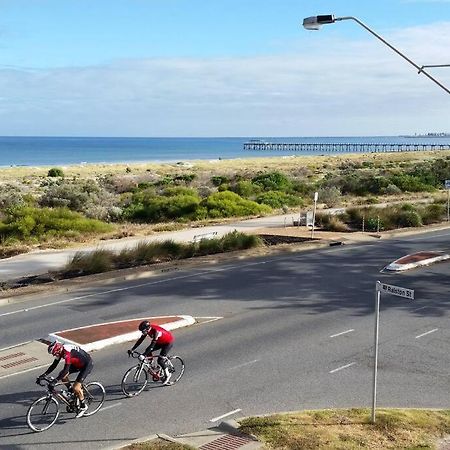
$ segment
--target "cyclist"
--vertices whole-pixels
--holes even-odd
[[[153,351],[161,350],[158,359],[158,363],[164,371],[165,378],[163,384],[167,386],[172,375],[166,364],[165,359],[160,356],[167,357],[169,350],[172,348],[174,340],[174,336],[167,330],[155,324],[152,324],[146,320],[140,323],[138,329],[142,332],[142,336],[138,339],[132,348],[128,351],[128,355],[131,356],[132,352],[141,345],[147,335],[151,338],[151,342],[144,352],[141,356],[144,358],[150,355]]]
[[[80,403],[80,407],[76,418],[82,417],[88,409],[88,405],[84,401],[84,396],[82,388],[82,384],[93,368],[93,364],[91,356],[85,351],[78,346],[63,344],[59,342],[55,341],[48,346],[48,353],[54,356],[55,359],[48,369],[36,379],[36,383],[40,384],[41,379],[52,372],[57,366],[59,362],[63,359],[65,365],[56,378],[50,384],[51,389],[59,381],[63,381],[69,388],[69,381],[68,376],[72,373],[79,372],[77,377],[73,385],[73,391],[78,398]]]

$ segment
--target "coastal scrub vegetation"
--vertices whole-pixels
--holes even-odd
[[[2,246],[16,245],[17,241],[39,243],[47,242],[49,238],[72,241],[85,239],[89,235],[129,235],[145,226],[162,229],[177,228],[178,224],[222,220],[238,217],[251,217],[280,212],[296,211],[300,208],[310,209],[314,192],[319,192],[319,207],[343,207],[381,203],[410,202],[412,207],[393,206],[382,212],[380,208],[369,208],[359,213],[351,212],[328,219],[319,215],[319,219],[324,227],[353,230],[361,229],[364,215],[364,228],[369,231],[375,227],[385,230],[404,226],[418,226],[442,220],[444,216],[443,180],[450,179],[450,151],[409,153],[325,156],[320,157],[264,158],[253,160],[219,161],[215,164],[203,162],[187,165],[178,164],[71,167],[44,169],[16,169],[20,176],[7,178],[8,170],[3,168],[0,184],[0,240]],[[417,200],[433,196],[435,202],[428,206],[420,206]]]

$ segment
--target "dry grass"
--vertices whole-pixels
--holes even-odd
[[[382,409],[378,410],[376,424],[370,424],[370,411],[366,409],[351,409],[347,410],[326,410],[310,411],[261,417],[254,417],[246,419],[241,422],[241,431],[255,435],[271,449],[300,449],[304,450],[315,449],[339,450],[374,449],[435,449],[439,439],[446,435],[450,434],[450,410],[420,410]]]
[[[343,163],[357,163],[370,162],[375,166],[382,166],[387,162],[397,164],[402,162],[409,164],[450,156],[450,150],[443,150],[439,151],[355,154],[340,154],[312,156],[308,155],[296,155],[288,157],[265,157],[208,161],[204,160],[191,161],[187,164],[173,163],[163,163],[93,164],[88,164],[61,166],[66,177],[91,178],[108,174],[134,176],[148,173],[165,174],[196,173],[199,177],[202,173],[212,174],[253,174],[260,171],[275,170],[290,172],[298,170],[303,167],[315,174],[323,173]],[[23,180],[30,182],[36,179],[45,178],[51,166],[43,167],[18,167],[0,168],[0,179],[4,182]]]
[[[157,440],[145,442],[146,443],[132,444],[124,448],[127,450],[192,450],[195,448],[193,447],[181,444],[164,441],[158,438]]]

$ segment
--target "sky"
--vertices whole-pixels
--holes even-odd
[[[343,136],[392,135],[450,131],[450,95],[353,20],[346,20],[323,26],[320,31],[307,31],[302,26],[303,18],[320,14],[333,14],[337,17],[355,16],[419,66],[450,64],[450,0],[131,0],[0,0],[0,136],[145,136],[152,137]],[[450,67],[426,69],[450,90]]]

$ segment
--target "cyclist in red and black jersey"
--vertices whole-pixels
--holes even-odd
[[[131,356],[132,352],[141,345],[147,335],[151,338],[151,342],[142,355],[145,357],[149,355],[154,351],[160,350],[160,356],[167,357],[169,351],[172,347],[174,342],[174,336],[167,330],[155,324],[151,324],[148,320],[140,322],[138,329],[142,332],[142,336],[137,340],[132,349],[128,350],[128,355]],[[172,374],[169,371],[164,358],[158,357],[158,364],[163,368],[165,376],[164,383],[162,384],[168,384]]]
[[[37,378],[36,382],[40,384],[41,379],[52,372],[63,358],[64,362],[64,366],[56,378],[51,382],[54,386],[59,380],[67,384],[69,374],[79,372],[77,377],[73,385],[73,391],[80,401],[80,409],[76,417],[82,417],[88,408],[84,401],[84,396],[81,384],[92,370],[93,364],[91,356],[84,350],[77,346],[58,343],[60,342],[55,341],[48,346],[48,353],[53,355],[56,358],[46,371]]]

